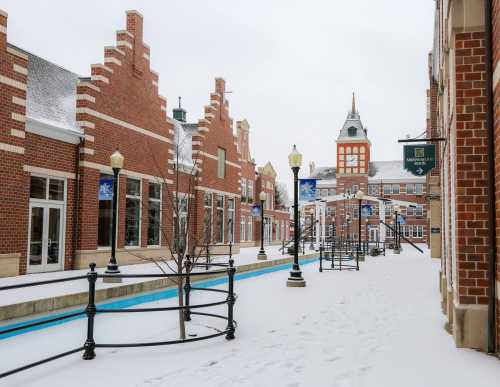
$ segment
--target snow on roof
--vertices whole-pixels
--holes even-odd
[[[328,167],[315,167],[312,173],[310,174],[309,178],[313,179],[330,180],[336,180],[336,168],[327,166]]]
[[[395,160],[393,161],[378,161],[370,162],[369,169],[369,182],[374,181],[386,181],[388,182],[392,180],[417,181],[425,181],[425,177],[419,177],[415,176],[411,173],[404,169],[403,160]]]
[[[26,108],[26,114],[28,119],[61,129],[80,134],[84,134],[82,130],[76,123],[76,89],[79,76],[29,52],[23,51],[28,57],[27,95]]]
[[[344,140],[348,139],[350,140],[354,139],[358,140],[362,139],[363,140],[367,140],[367,134],[360,119],[360,116],[358,112],[349,112],[345,122],[344,123],[343,127],[339,133],[338,140]],[[349,133],[349,128],[355,128],[354,133]]]

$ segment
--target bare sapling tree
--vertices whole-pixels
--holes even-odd
[[[133,255],[145,261],[153,262],[162,273],[175,273],[180,276],[170,278],[177,287],[179,312],[179,336],[181,340],[186,340],[186,332],[184,306],[184,286],[185,282],[183,276],[193,269],[201,256],[202,250],[201,246],[210,243],[212,234],[211,217],[203,217],[203,232],[197,232],[195,223],[197,207],[195,197],[195,188],[200,169],[197,160],[193,160],[192,153],[192,132],[183,128],[180,124],[175,122],[174,162],[171,166],[174,175],[165,173],[170,167],[159,164],[148,140],[146,140],[148,157],[152,159],[156,169],[159,183],[161,183],[163,194],[167,197],[162,202],[167,204],[160,215],[148,210],[148,217],[150,224],[154,224],[159,233],[158,238],[158,244],[160,244],[159,238],[161,234],[161,241],[167,248],[166,256],[150,257],[140,253],[131,251]]]

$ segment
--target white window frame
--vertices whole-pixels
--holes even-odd
[[[240,242],[246,241],[246,218],[245,216],[241,216],[240,219]]]
[[[160,247],[162,242],[162,237],[161,232],[162,224],[163,208],[162,204],[163,194],[163,184],[155,181],[149,181],[148,184],[148,229],[149,227],[149,205],[152,201],[156,203],[159,202],[160,204],[160,211],[159,232],[158,245],[151,245],[147,244],[148,249],[149,248]],[[160,189],[160,197],[159,199],[153,198],[150,197],[149,190],[149,185],[150,183],[159,185]]]

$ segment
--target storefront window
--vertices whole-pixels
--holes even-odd
[[[141,213],[141,182],[142,181],[128,178],[126,182],[126,204],[125,227],[125,246],[140,246],[140,235]]]
[[[216,202],[215,225],[215,243],[224,243],[224,196],[217,193],[216,198]]]
[[[113,176],[105,174],[101,174],[99,180],[99,191],[98,196],[99,202],[98,225],[98,247],[111,247],[112,218],[113,183]]]
[[[207,191],[204,195],[204,209],[203,226],[204,242],[209,244],[212,240],[212,200],[213,202],[212,194]]]
[[[148,245],[156,246],[160,244],[161,211],[161,183],[156,183],[150,182],[149,184],[148,217]]]

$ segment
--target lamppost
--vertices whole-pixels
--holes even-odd
[[[267,256],[264,249],[264,205],[267,196],[265,191],[261,191],[259,195],[259,199],[261,204],[261,247],[257,257],[258,260],[266,260]]]
[[[361,214],[362,201],[364,197],[364,195],[363,191],[359,190],[356,194],[355,196],[358,201],[358,242],[357,251],[358,257],[360,257],[364,254],[362,254],[361,245],[361,223],[362,219]]]
[[[294,144],[292,152],[288,156],[289,163],[294,175],[294,225],[295,223],[294,232],[294,258],[292,268],[287,283],[287,287],[305,287],[306,283],[302,276],[302,274],[299,266],[298,255],[299,243],[298,224],[299,220],[298,207],[298,175],[302,162],[302,154],[298,152]]]
[[[368,215],[365,219],[365,233],[366,249],[366,253],[370,252],[369,251],[369,242],[370,242],[368,226],[369,222]]]
[[[398,214],[400,211],[400,207],[396,205],[397,206],[394,206],[395,217],[394,215],[395,220],[394,224],[394,228],[396,232],[395,235],[395,246],[394,253],[396,254],[400,254],[400,231]]]
[[[314,214],[312,211],[311,215],[310,220],[311,218],[310,227],[310,233],[309,231],[310,239],[310,244],[309,248],[310,250],[314,250],[315,248],[314,241],[314,237],[313,233],[315,221],[314,223]]]
[[[350,215],[348,212],[346,215],[346,250],[347,252],[347,247],[351,248],[351,245],[350,240],[351,242],[350,233],[350,226],[349,228],[350,222]]]
[[[118,187],[118,178],[120,171],[123,167],[124,161],[124,157],[117,149],[110,157],[110,165],[113,171],[114,176],[113,179],[113,189],[112,212],[112,220],[111,243],[111,256],[106,269],[105,274],[119,274],[120,272],[117,262],[116,257],[116,240],[117,218]],[[107,277],[109,278],[104,278],[104,282],[120,282],[123,280],[120,278],[111,278]]]

